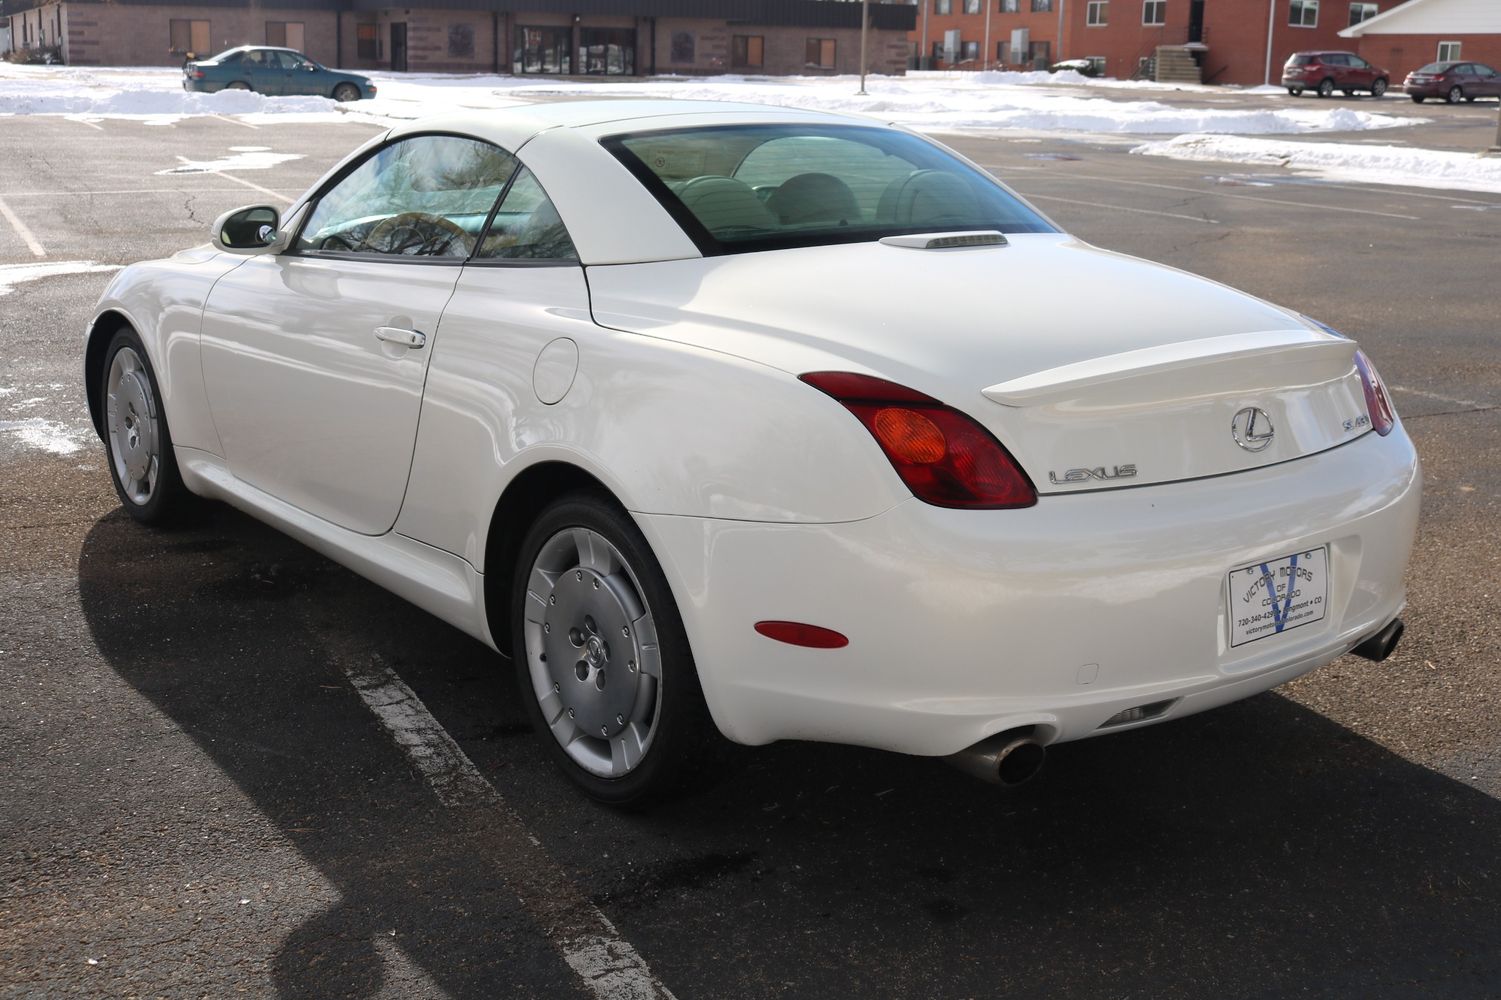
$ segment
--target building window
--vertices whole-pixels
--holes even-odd
[[[979,58],[979,47],[980,43],[976,41],[964,41],[961,46],[961,60],[965,62],[976,62]]]
[[[1009,58],[1009,43],[1005,40],[996,42],[996,63],[1001,66],[1007,65]]]
[[[1052,0],[1030,0],[1030,8],[1033,13],[1044,13],[1052,11]]]
[[[1166,0],[1145,0],[1143,7],[1143,16],[1142,23],[1146,26],[1161,26],[1166,24]]]
[[[1029,62],[1035,66],[1045,67],[1051,64],[1050,51],[1050,43],[1046,41],[1032,41],[1029,48]]]
[[[171,53],[179,55],[189,53],[201,56],[210,54],[211,45],[210,22],[206,20],[169,19],[169,43]]]
[[[1108,22],[1108,0],[1089,0],[1087,5],[1086,20],[1087,26],[1106,26]]]
[[[1316,27],[1318,19],[1319,0],[1290,0],[1289,26]]]
[[[589,28],[579,29],[580,46],[578,59],[580,72],[589,75],[635,75],[636,33],[633,28]]]
[[[672,33],[670,51],[670,61],[674,63],[685,63],[692,64],[695,60],[695,38],[691,32],[679,31]]]
[[[963,0],[963,14],[977,14],[981,13],[981,0]]]
[[[934,0],[934,13],[938,15],[947,15],[952,13],[952,0]]]
[[[734,35],[732,39],[732,66],[736,68],[759,68],[764,66],[764,36]]]
[[[807,65],[822,68],[832,69],[835,65],[836,49],[835,39],[808,38],[806,44],[806,50],[805,61]]]
[[[516,30],[516,44],[513,56],[513,72],[532,74],[568,74],[572,72],[570,53],[572,35],[570,28],[518,26]]]
[[[473,60],[475,53],[475,29],[473,23],[451,23],[448,29],[447,55],[451,58]]]
[[[304,51],[304,22],[285,22],[267,21],[266,26],[266,45],[291,48],[300,51]]]
[[[377,25],[372,22],[361,22],[356,25],[356,55],[359,60],[370,61],[378,59],[378,47],[377,42],[378,36]]]
[[[1018,13],[1020,9],[1020,0],[999,0],[999,13]]]
[[[1349,25],[1354,26],[1377,15],[1379,9],[1377,3],[1358,3],[1350,3],[1350,10]]]
[[[1437,56],[1437,61],[1455,61],[1461,59],[1461,42],[1457,41],[1442,41],[1438,43]]]

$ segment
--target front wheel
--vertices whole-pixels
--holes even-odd
[[[360,91],[355,85],[348,83],[342,83],[334,88],[332,96],[337,102],[346,103],[356,101],[360,99]]]
[[[1383,97],[1388,88],[1388,82],[1383,79],[1379,79],[1374,82],[1371,93],[1373,97],[1378,99]]]
[[[134,330],[126,326],[116,333],[107,348],[100,391],[107,462],[113,483],[124,509],[139,522],[150,524],[168,524],[190,505],[193,498],[181,481],[157,382],[140,339]]]
[[[1460,103],[1464,97],[1464,92],[1460,86],[1456,85],[1449,89],[1446,96],[1447,103],[1452,104]]]
[[[593,798],[617,806],[639,805],[679,791],[688,776],[702,769],[719,738],[709,717],[682,622],[663,573],[639,529],[624,511],[597,493],[575,493],[558,500],[541,514],[523,539],[516,567],[511,611],[518,681],[533,725],[559,767]]]

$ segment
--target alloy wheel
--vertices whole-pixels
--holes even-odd
[[[121,347],[113,356],[106,383],[106,425],[110,442],[110,456],[116,476],[126,497],[137,506],[147,505],[157,487],[161,468],[161,438],[158,407],[152,391],[151,381],[140,356],[132,347]]]

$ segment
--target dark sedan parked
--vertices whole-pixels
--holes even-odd
[[[1312,90],[1320,97],[1328,98],[1336,89],[1349,96],[1358,91],[1367,91],[1379,99],[1388,89],[1390,76],[1387,71],[1366,61],[1354,53],[1339,51],[1308,51],[1293,54],[1283,68],[1282,84],[1292,96],[1299,96],[1306,90]]]
[[[256,46],[242,46],[227,50],[207,59],[187,62],[184,66],[183,88],[190,91],[213,92],[226,89],[247,89],[270,96],[325,96],[343,102],[375,97],[376,87],[365,76],[328,69],[292,49]]]
[[[1428,64],[1409,74],[1404,83],[1404,89],[1414,102],[1421,103],[1428,98],[1442,98],[1452,105],[1461,101],[1473,101],[1479,97],[1501,97],[1501,73],[1490,67],[1476,62],[1447,61]]]

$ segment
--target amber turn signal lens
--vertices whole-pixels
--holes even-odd
[[[903,408],[885,408],[876,412],[873,419],[873,428],[880,442],[893,457],[900,461],[913,464],[932,464],[943,459],[947,451],[947,442],[942,432],[931,420],[914,410]]]

